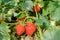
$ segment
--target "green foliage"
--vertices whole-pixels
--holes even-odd
[[[51,15],[51,19],[55,21],[59,21],[60,20],[59,15],[60,17],[60,10],[59,12],[60,8],[60,4],[59,6],[58,2],[53,2],[49,1],[49,4],[46,5],[48,5],[46,9],[43,9],[43,15],[45,16],[49,14]]]
[[[12,0],[0,0],[2,1],[2,5],[13,4],[15,2]]]
[[[46,16],[47,15],[49,14],[47,10],[45,9],[43,9],[43,11],[42,15]]]
[[[54,0],[52,1],[56,1],[60,2],[60,0]]]
[[[9,26],[4,22],[3,21],[0,25],[0,37],[1,39],[0,40],[10,40],[10,38],[9,31],[10,33]]]
[[[43,25],[43,21],[41,19],[37,19],[36,22],[36,24],[40,26]]]
[[[59,28],[55,27],[57,28],[52,28],[45,31],[43,36],[42,39],[43,40],[60,40],[60,31],[59,33],[60,29],[60,26]],[[54,27],[54,26],[53,25],[53,27]]]
[[[60,17],[60,12],[59,14],[60,10],[59,12],[60,9],[60,5],[57,4],[57,2],[50,2],[48,6],[50,6],[48,8],[50,15],[51,13],[51,18],[56,21],[59,21],[60,20],[59,15]]]
[[[32,37],[34,37],[34,36],[37,37],[37,39],[39,38],[40,39],[42,33],[41,33],[41,30],[43,32],[42,40],[60,40],[60,32],[59,31],[60,31],[60,27],[57,27],[59,25],[60,26],[60,22],[59,21],[60,21],[60,0],[0,0],[0,40],[10,40],[11,39],[11,40],[18,40],[19,39],[20,40],[22,38],[21,36],[24,36],[25,37],[26,36],[25,33],[22,35],[21,36],[16,35],[16,30],[15,27],[18,24],[18,22],[22,20],[25,25],[25,22],[34,22],[38,27],[37,27],[37,30],[35,33]],[[35,11],[35,7],[37,3],[40,6],[40,11],[39,12],[35,12],[31,9],[34,8]],[[53,25],[53,22],[52,22],[52,25],[51,24],[50,22],[53,20],[56,23],[56,25],[52,26]],[[3,19],[2,21],[1,19]],[[12,31],[10,32],[10,30]],[[17,19],[20,18],[20,19]],[[20,19],[22,19],[20,20]],[[8,24],[10,24],[8,25]],[[44,29],[46,29],[44,30]],[[35,35],[35,34],[37,34]],[[36,35],[38,35],[36,36]],[[38,9],[38,8],[37,8]],[[25,26],[26,26],[26,25]],[[57,25],[57,26],[56,25]],[[51,27],[52,26],[52,27]],[[56,27],[55,26],[56,26]],[[40,28],[41,27],[41,28]],[[10,28],[10,29],[9,28]],[[44,32],[45,31],[45,32]],[[40,35],[40,36],[39,35]],[[37,36],[38,36],[38,37]],[[21,37],[21,38],[20,37]]]
[[[11,40],[17,40],[17,39],[14,35],[10,36],[12,37]]]
[[[24,18],[25,17],[25,13],[21,12],[15,17],[20,18]]]
[[[31,10],[31,9],[33,6],[33,2],[31,1],[26,1],[24,2],[19,4],[21,7],[22,8],[27,11]]]
[[[43,27],[44,25],[46,29],[47,28],[50,26],[50,23],[47,17],[45,16],[40,16],[40,18],[43,22]]]

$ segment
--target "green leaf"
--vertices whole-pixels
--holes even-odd
[[[35,21],[31,18],[28,18],[27,17],[26,22],[32,22]]]
[[[59,21],[60,19],[60,7],[57,7],[55,11],[52,13],[51,14],[52,19],[56,21]]]
[[[10,22],[11,21],[11,17],[7,17],[6,19]]]
[[[60,0],[52,0],[54,1],[58,1],[59,3]]]
[[[3,39],[3,36],[0,32],[0,40],[3,40],[2,37]]]
[[[59,6],[57,2],[52,2],[50,1],[48,5],[47,11],[50,13],[51,17],[51,19],[55,21],[59,21],[60,20],[59,16],[60,18],[60,10],[59,12],[60,8],[60,4]]]
[[[16,17],[18,14],[19,13],[14,13],[14,17]]]
[[[60,6],[57,2],[53,2],[49,1],[49,3],[46,9],[44,11],[43,9],[43,14],[45,17],[48,13],[49,14],[51,15],[51,19],[55,21],[59,21],[60,20],[59,16],[60,18],[60,13],[59,9],[60,11]]]
[[[3,0],[0,0],[0,6],[2,2],[2,1]]]
[[[60,40],[60,28],[54,28],[46,30],[43,36],[42,35],[42,40]]]
[[[18,4],[23,8],[21,9],[23,9],[27,11],[31,10],[33,6],[33,2],[31,1],[26,1],[23,3]]]
[[[49,1],[49,3],[47,9],[50,13],[54,12],[57,7],[58,7],[58,3],[57,2],[53,2]]]
[[[2,0],[2,4],[5,5],[10,3],[14,1],[12,0]]]
[[[15,17],[20,18],[24,18],[25,17],[25,13],[21,12]]]
[[[2,40],[10,40],[10,36],[9,33],[10,31],[8,25],[4,22],[3,21],[0,25],[0,37]],[[2,37],[3,38],[1,38],[1,37]]]
[[[11,17],[13,15],[14,9],[9,9],[9,10],[6,15],[7,17]]]
[[[43,21],[41,19],[37,19],[36,22],[37,25],[39,26],[43,25]]]
[[[50,23],[47,17],[48,16],[44,16],[40,15],[40,19],[44,22],[42,23],[46,23],[44,24],[48,27]]]
[[[13,40],[17,40],[16,35],[15,37],[13,34],[11,39]]]
[[[44,7],[44,1],[43,0],[39,2],[40,8]]]
[[[47,15],[49,14],[47,10],[45,9],[43,9],[43,11],[42,15],[46,16]]]

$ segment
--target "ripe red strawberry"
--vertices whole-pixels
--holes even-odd
[[[33,12],[37,12],[40,11],[40,6],[37,4],[36,6],[32,8]]]
[[[22,24],[18,24],[16,27],[16,31],[17,35],[20,35],[24,33],[25,31],[25,29],[23,25]]]
[[[26,29],[26,33],[28,36],[32,36],[33,34],[36,30],[36,25],[33,23],[27,23]]]
[[[37,3],[36,8],[37,13],[39,10],[40,12],[40,7]]]

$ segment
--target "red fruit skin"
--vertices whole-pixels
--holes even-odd
[[[36,6],[32,8],[33,12],[39,12],[40,10],[40,6],[37,4]]]
[[[20,35],[24,33],[25,31],[25,29],[23,25],[22,24],[18,24],[16,27],[16,31],[17,35]]]
[[[33,34],[36,30],[36,25],[32,23],[28,23],[26,27],[26,33],[28,36],[32,36]]]
[[[36,12],[40,11],[40,6],[38,5],[36,5]]]

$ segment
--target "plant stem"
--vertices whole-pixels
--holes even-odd
[[[15,22],[17,23],[6,23],[9,25],[15,25],[19,23],[20,22]]]
[[[41,37],[42,35],[42,31],[39,25],[37,28],[37,29],[40,35],[39,36]],[[41,38],[40,38],[40,39],[41,39]]]
[[[36,17],[38,20],[38,15],[36,11]]]

